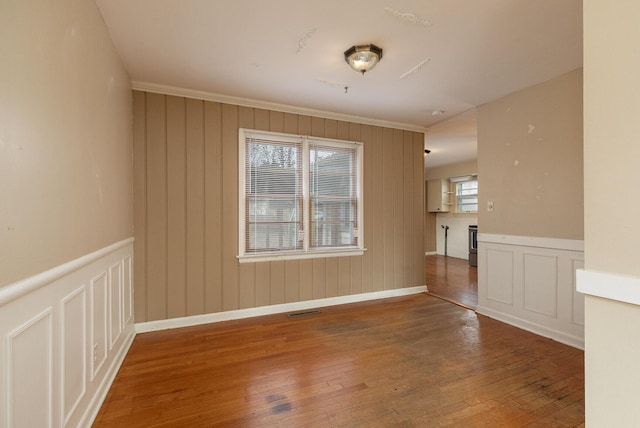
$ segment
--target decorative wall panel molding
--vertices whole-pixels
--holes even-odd
[[[127,239],[32,277],[0,289],[0,355],[8,357],[0,360],[0,428],[19,427],[83,427],[90,426],[98,411],[109,387],[135,335],[132,311],[132,284],[131,280],[133,239]]]
[[[109,349],[111,350],[119,337],[122,330],[122,320],[123,306],[124,302],[122,298],[123,285],[122,276],[122,266],[124,262],[122,260],[109,268],[109,278],[111,286],[109,288],[111,295],[109,301],[110,302],[109,307],[109,335],[110,339],[109,344]]]
[[[578,348],[584,349],[584,297],[576,291],[576,270],[581,268],[584,264],[583,242],[562,239],[478,234],[478,257],[479,267],[477,312]]]
[[[91,368],[91,380],[93,381],[107,358],[107,312],[109,288],[107,283],[108,279],[108,271],[100,273],[96,278],[91,279],[91,329],[90,338],[91,350],[90,354]]]
[[[524,309],[528,311],[540,314],[548,317],[557,318],[558,294],[558,257],[527,253],[523,253],[524,261],[523,266],[524,270],[523,275],[524,281]]]
[[[132,289],[133,282],[132,257],[129,256],[123,259],[123,270],[124,268],[123,277],[123,306],[122,317],[123,315],[122,324],[123,328],[132,321],[133,313],[133,287]]]
[[[63,383],[62,388],[62,407],[65,426],[86,392],[87,355],[87,323],[86,310],[87,304],[86,287],[84,284],[62,299],[62,330],[63,334],[62,353],[62,372],[61,379]]]
[[[52,336],[52,309],[49,305],[41,312],[24,321],[20,320],[18,326],[6,334],[7,342],[7,370],[5,378],[7,392],[5,413],[7,416],[6,423],[8,427],[52,427],[53,415],[52,403],[53,363]],[[36,383],[39,388],[32,388]]]
[[[487,283],[487,299],[497,302],[509,305],[513,305],[513,253],[510,251],[506,251],[498,249],[488,249],[486,253],[487,261],[487,265],[492,267],[487,273],[488,280]]]

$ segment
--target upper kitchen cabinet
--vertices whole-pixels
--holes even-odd
[[[450,212],[450,195],[449,180],[441,179],[427,180],[427,212]]]

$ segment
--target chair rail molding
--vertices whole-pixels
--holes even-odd
[[[613,273],[581,269],[577,273],[577,289],[580,293],[636,305],[640,305],[640,277],[616,274]]]

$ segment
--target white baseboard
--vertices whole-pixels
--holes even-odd
[[[281,313],[304,310],[315,308],[345,304],[422,293],[428,291],[426,286],[413,287],[335,297],[291,303],[282,304],[229,311],[164,320],[136,323],[135,326],[136,333],[140,333],[205,324]]]
[[[429,252],[425,252],[425,256],[437,255],[437,252],[435,251],[431,251]]]
[[[536,323],[513,316],[484,307],[478,306],[476,309],[476,313],[480,314],[511,325],[541,336],[549,338],[559,342],[579,349],[584,351],[584,338],[572,335],[546,327]]]

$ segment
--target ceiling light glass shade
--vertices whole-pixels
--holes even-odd
[[[344,52],[345,60],[350,66],[354,70],[363,74],[368,71],[369,71],[375,67],[382,57],[382,49],[372,44],[368,45],[354,46]]]

